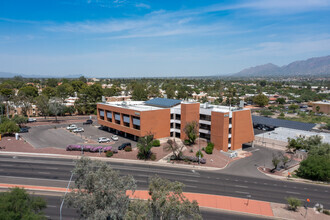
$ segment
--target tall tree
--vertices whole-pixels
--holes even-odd
[[[20,95],[24,95],[28,97],[32,97],[33,98],[38,96],[38,89],[36,87],[32,86],[24,86],[26,87],[22,87],[19,91],[19,92]]]
[[[65,107],[61,99],[57,98],[53,98],[55,99],[50,100],[49,107],[49,112],[55,116],[57,122],[57,116],[58,116],[63,113]]]
[[[89,219],[93,220],[96,219],[100,220],[115,219],[123,219],[130,202],[129,198],[126,194],[127,190],[136,190],[136,183],[132,176],[125,176],[119,175],[119,172],[111,169],[110,165],[105,162],[96,160],[91,160],[82,156],[81,160],[77,160],[73,173],[75,177],[75,184],[71,187],[72,191],[65,197],[66,204],[70,207],[73,207],[79,210],[80,217],[83,219]]]
[[[186,137],[187,137],[190,144],[194,144],[196,139],[197,139],[199,133],[198,128],[198,123],[195,121],[190,121],[192,122],[187,122],[184,128],[184,130]]]
[[[197,201],[190,202],[183,194],[183,189],[184,185],[182,183],[175,181],[175,183],[157,176],[150,179],[149,190],[149,195],[152,197],[147,201],[132,201],[126,214],[126,219],[168,219],[198,220],[202,218]]]
[[[23,189],[15,187],[8,192],[0,192],[0,219],[7,220],[19,220],[23,219],[32,220],[45,220],[47,219],[42,210],[46,208],[46,204],[45,200],[40,197],[31,196]]]
[[[180,160],[181,158],[184,147],[184,145],[180,140],[179,142],[175,141],[175,138],[174,140],[170,139],[167,141],[167,145],[164,145],[164,150],[169,151],[171,151],[173,155],[175,160]]]
[[[258,95],[253,98],[253,102],[257,105],[261,107],[263,107],[267,105],[269,101],[268,97],[263,94],[260,94]]]
[[[49,115],[49,97],[48,97],[45,95],[40,95],[42,96],[38,96],[35,100],[36,107],[37,107],[40,112],[45,118],[46,120],[46,116]]]
[[[137,144],[138,152],[137,156],[139,159],[146,160],[150,158],[152,154],[151,149],[153,146],[153,135],[151,134],[148,135],[143,137],[140,137]]]
[[[133,100],[144,101],[148,99],[148,93],[147,93],[145,85],[144,85],[140,83],[136,83],[133,87],[132,98]]]

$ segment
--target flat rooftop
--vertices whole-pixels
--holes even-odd
[[[312,104],[317,104],[330,105],[330,101],[319,101],[315,102],[312,102]]]
[[[125,109],[130,109],[138,111],[146,111],[157,110],[167,108],[174,109],[178,110],[181,109],[181,104],[183,103],[187,104],[191,103],[196,103],[198,102],[194,102],[182,101],[178,102],[179,100],[177,102],[171,101],[162,106],[155,106],[153,102],[149,104],[150,99],[149,101],[119,101],[113,102],[97,103],[100,104],[117,107]],[[206,104],[201,103],[200,106],[200,113],[203,114],[211,114],[212,111],[225,113],[230,111],[247,110],[245,109],[240,109],[236,107],[223,106],[219,105]],[[161,104],[163,104],[163,99],[162,102]],[[165,105],[168,104],[168,107]],[[174,106],[172,105],[174,102]]]
[[[330,135],[329,133],[319,132],[315,132],[299,130],[287,128],[279,127],[272,131],[256,135],[257,136],[262,138],[262,137],[279,141],[286,142],[288,141],[287,138],[295,138],[301,136],[309,137],[312,136],[318,135],[322,137],[322,142],[326,143],[330,143]]]

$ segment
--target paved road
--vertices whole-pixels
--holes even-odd
[[[222,220],[226,219],[237,220],[241,219],[245,220],[260,219],[267,219],[267,218],[249,215],[245,215],[245,214],[226,211],[223,211],[211,209],[201,208],[201,212],[204,220]],[[46,200],[47,204],[47,208],[44,211],[44,212],[48,219],[56,220],[60,219],[59,214],[59,210],[61,202],[61,196],[59,195],[36,195],[42,197]],[[74,208],[66,208],[65,205],[62,211],[62,218],[66,220],[80,219],[79,218],[79,216]]]
[[[158,175],[171,180],[175,180],[185,183],[185,192],[201,193],[246,198],[250,194],[252,199],[273,202],[286,203],[285,197],[291,196],[303,199],[310,198],[312,204],[319,202],[323,204],[326,208],[330,208],[330,187],[326,186],[308,184],[253,177],[247,177],[239,175],[228,174],[212,171],[184,169],[160,166],[152,166],[137,164],[110,162],[113,168],[120,171],[124,175],[132,175],[137,181],[138,189],[147,189],[148,183],[148,177]],[[50,186],[65,187],[70,176],[70,172],[74,164],[72,160],[43,158],[23,157],[14,157],[0,155],[0,183],[24,184]]]

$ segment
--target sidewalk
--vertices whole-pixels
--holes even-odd
[[[270,203],[268,202],[253,200],[244,199],[231,197],[214,195],[194,193],[183,193],[185,197],[191,201],[196,200],[200,207],[214,208],[217,209],[246,213],[250,214],[259,215],[270,217],[274,216]],[[64,188],[53,187],[35,186],[28,185],[6,184],[0,184],[0,188],[8,188],[17,187],[24,188],[28,190],[44,191],[57,192],[64,192],[67,190]],[[150,197],[148,191],[142,190],[136,190],[133,195],[131,190],[126,193],[130,198],[135,199],[141,199],[145,200]]]

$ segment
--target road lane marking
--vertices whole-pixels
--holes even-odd
[[[260,150],[261,149],[257,149],[250,151],[251,152],[255,152]]]
[[[235,187],[246,188],[248,188],[248,186],[236,185],[235,186]]]
[[[286,193],[295,194],[299,195],[301,193],[289,191],[286,191]]]
[[[40,174],[45,174],[49,175],[51,173],[49,172],[37,172]]]
[[[251,194],[248,192],[236,191],[235,190],[236,193],[245,194]]]
[[[67,184],[68,180],[58,180],[52,179],[36,178],[23,177],[7,176],[0,176],[1,179],[1,177],[5,178],[9,178],[20,179],[28,179],[35,180],[50,181],[65,182],[66,182]]]

